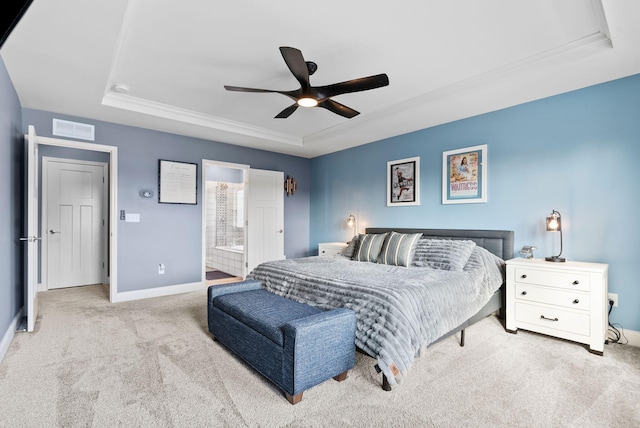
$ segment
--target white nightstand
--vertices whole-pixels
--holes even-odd
[[[325,243],[318,243],[318,256],[329,256],[341,254],[343,250],[347,247],[347,244],[342,242],[329,242]]]
[[[603,355],[608,326],[608,308],[607,295],[608,264],[577,262],[548,262],[542,259],[529,259],[519,258],[506,261],[506,330],[515,333],[520,328],[589,345],[591,353]]]

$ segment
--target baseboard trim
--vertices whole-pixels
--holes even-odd
[[[7,330],[4,334],[0,343],[0,362],[2,362],[8,350],[12,340],[15,334],[16,329],[19,323],[22,318],[23,312],[23,308],[21,308],[10,324]]]
[[[621,342],[624,343],[625,341],[625,336],[628,341],[628,345],[639,347],[640,347],[640,332],[625,329],[622,333],[625,335],[621,338]]]
[[[202,282],[195,282],[193,283],[180,284],[174,285],[140,290],[136,290],[116,293],[111,303],[113,303],[137,300],[149,298],[166,296],[202,290],[207,285]]]

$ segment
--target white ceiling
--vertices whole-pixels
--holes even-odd
[[[205,0],[35,0],[0,50],[23,107],[50,111],[307,157],[312,157],[630,75],[640,73],[640,2],[633,0],[478,0],[438,1],[327,0],[320,2],[239,0],[224,2]],[[381,73],[389,75],[389,87],[338,96],[334,99],[362,113],[348,120],[321,108],[300,108],[286,120],[273,117],[292,102],[281,94],[225,92],[223,84],[288,91],[299,86],[279,54],[280,45],[300,48],[306,60],[318,63],[318,70],[311,78],[311,85],[318,86]],[[128,86],[126,94],[113,90],[116,83]]]

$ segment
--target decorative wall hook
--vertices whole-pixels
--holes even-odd
[[[296,189],[296,182],[294,178],[289,176],[287,176],[284,183],[284,189],[285,191],[287,196],[291,196],[295,193]]]

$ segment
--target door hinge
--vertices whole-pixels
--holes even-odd
[[[245,262],[245,267],[249,268],[248,267],[248,262]]]
[[[102,266],[103,270],[105,268],[105,264],[103,261]]]

